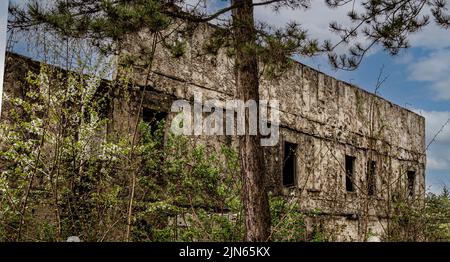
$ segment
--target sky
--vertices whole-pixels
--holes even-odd
[[[389,77],[378,92],[381,96],[403,107],[410,109],[426,118],[426,136],[427,144],[450,118],[450,29],[445,31],[432,23],[426,28],[410,37],[411,48],[403,51],[397,56],[391,56],[387,54],[380,48],[373,48],[356,71],[334,71],[324,57],[306,58],[299,58],[300,61],[341,80],[349,82],[369,91],[374,91],[380,69],[383,68],[384,75]],[[269,8],[257,7],[255,11],[256,20],[267,22],[274,26],[280,26],[290,21],[297,21],[306,29],[311,37],[321,40],[329,39],[336,40],[336,36],[329,31],[328,26],[331,21],[338,21],[345,25],[348,20],[346,15],[350,7],[344,7],[337,9],[330,9],[324,4],[324,0],[312,0],[311,6],[308,11],[282,9],[277,13]],[[446,126],[430,146],[427,152],[426,186],[429,191],[434,192],[440,191],[444,185],[450,186],[450,126]],[[4,28],[7,14],[5,5],[8,0],[0,0],[0,28]],[[217,0],[206,0],[211,8],[220,8],[227,5],[229,1]],[[0,33],[0,46],[6,42],[5,35]],[[3,68],[3,52],[0,52],[0,68]],[[15,52],[26,53],[25,48],[18,48]],[[19,2],[25,0],[13,0]]]
[[[0,0],[0,116],[1,114],[1,105],[3,90],[4,65],[5,58],[4,55],[6,47],[6,33],[7,17],[8,1],[6,0]]]

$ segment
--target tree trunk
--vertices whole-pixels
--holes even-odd
[[[266,187],[262,148],[260,144],[260,135],[250,135],[248,131],[248,124],[246,134],[239,137],[239,148],[241,173],[243,184],[242,200],[244,207],[245,227],[246,231],[245,236],[245,241],[267,241],[270,234],[270,215],[267,191]],[[237,98],[245,102],[249,100],[255,100],[259,106],[259,78],[258,63],[256,53],[256,34],[254,24],[252,0],[233,0],[232,3],[241,5],[233,11],[234,45],[236,51],[235,64],[235,76],[236,82]],[[248,122],[250,112],[246,109],[246,122]]]

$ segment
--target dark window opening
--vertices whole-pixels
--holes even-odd
[[[292,186],[295,184],[296,162],[296,155],[297,145],[292,143],[286,142],[285,141],[284,146],[283,177],[283,181],[282,181],[284,186]]]
[[[371,196],[375,195],[376,185],[376,162],[374,161],[370,161],[368,162],[367,171],[367,191],[369,196]]]
[[[415,179],[416,175],[415,171],[409,171],[407,172],[408,186],[408,196],[412,197],[414,195],[414,191]]]
[[[345,178],[346,184],[346,191],[349,192],[354,192],[354,167],[355,157],[350,156],[346,155],[345,158],[345,162],[346,180]]]
[[[162,121],[166,119],[167,113],[165,112],[160,112],[147,108],[143,108],[142,116],[142,120],[149,125],[152,129],[152,131],[154,131]]]
[[[99,107],[98,111],[99,115],[99,117],[103,118],[107,118],[111,117],[110,114],[111,110],[112,112],[110,102],[106,99],[102,99],[99,103],[98,107]]]
[[[163,112],[159,112],[148,108],[143,108],[142,115],[142,121],[148,125],[149,131],[153,140],[158,143],[158,145],[162,147],[164,143],[164,136],[165,132],[164,127],[164,122],[166,118],[167,114],[167,113]]]

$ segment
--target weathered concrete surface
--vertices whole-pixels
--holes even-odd
[[[416,171],[414,199],[421,200],[425,192],[425,121],[423,117],[355,86],[338,80],[302,64],[297,63],[277,79],[261,79],[260,95],[262,99],[275,99],[281,102],[281,139],[277,146],[265,150],[270,189],[275,193],[297,198],[304,211],[317,210],[327,218],[322,221],[325,227],[335,229],[335,240],[342,241],[348,240],[365,241],[369,234],[381,235],[385,232],[392,209],[390,203],[394,195],[405,195],[407,190],[407,171]],[[165,50],[159,49],[147,84],[156,90],[180,99],[192,100],[193,92],[202,92],[204,99],[217,99],[222,101],[235,98],[233,67],[233,59],[228,57],[222,49],[217,56],[205,55],[202,47],[214,28],[207,25],[202,25],[194,31],[193,36],[187,39],[186,54],[181,58],[175,59]],[[294,188],[284,188],[281,181],[284,140],[298,144],[296,155],[296,183]],[[355,157],[354,192],[345,192],[345,154]],[[366,176],[368,159],[376,161],[376,196],[368,196]],[[138,50],[136,38],[132,36],[127,40],[124,50],[124,54],[132,54]],[[142,86],[146,84],[146,70],[136,69],[133,77],[136,84]],[[140,36],[139,46],[145,45],[153,41],[144,31]],[[214,137],[201,138],[210,144]],[[223,138],[216,141],[222,144]]]
[[[267,167],[268,186],[273,193],[298,200],[300,208],[306,212],[313,211],[319,215],[307,219],[310,230],[319,224],[326,232],[330,232],[330,239],[337,241],[364,241],[370,235],[382,235],[388,227],[392,206],[392,198],[407,194],[407,171],[416,171],[415,195],[409,201],[419,206],[425,191],[425,122],[423,117],[350,84],[335,79],[297,62],[281,77],[275,80],[261,79],[260,99],[278,99],[281,104],[281,130],[280,141],[277,146],[264,149]],[[194,92],[202,92],[204,100],[212,98],[224,101],[235,97],[233,62],[222,49],[217,56],[205,55],[202,46],[213,28],[207,25],[199,26],[187,41],[186,54],[181,58],[176,59],[160,47],[156,52],[157,58],[150,74],[143,68],[134,68],[133,79],[136,86],[126,98],[116,93],[111,102],[112,129],[121,132],[131,132],[142,114],[138,97],[144,86],[146,91],[143,106],[152,110],[168,112],[174,99],[192,100]],[[9,55],[5,79],[5,95],[24,95],[20,81],[32,65],[35,71],[37,64],[16,55]],[[285,141],[297,144],[295,186],[287,188],[282,185],[283,146]],[[345,192],[345,154],[355,157],[354,192]],[[212,147],[217,147],[224,143],[237,146],[236,138],[227,136],[211,137],[200,136],[193,139]],[[376,194],[372,196],[367,195],[367,164],[369,159],[376,161]],[[148,40],[136,42],[132,36],[126,43],[124,53],[137,52],[137,45],[148,45],[152,40],[145,32],[140,36]],[[173,118],[174,114],[169,114],[167,122]],[[2,112],[8,111],[6,102]]]
[[[10,110],[12,106],[9,101],[8,97],[15,97],[19,98],[24,99],[26,95],[26,77],[29,71],[38,71],[40,67],[38,62],[32,61],[31,59],[11,53],[7,53],[5,59],[5,68],[3,98],[2,108],[0,117],[1,121],[8,121],[7,114]]]

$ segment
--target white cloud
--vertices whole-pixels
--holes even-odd
[[[330,21],[335,20],[341,21],[346,18],[346,12],[344,8],[333,10],[327,7],[323,1],[313,1],[309,10],[293,10],[285,8],[276,13],[273,11],[271,7],[257,7],[255,13],[256,20],[267,22],[274,26],[282,27],[288,23],[294,21],[300,23],[305,29],[306,27],[311,35],[312,36],[323,40],[331,38],[337,39],[337,37],[329,31],[329,25]]]
[[[439,142],[436,142],[437,145],[432,145],[427,153],[427,170],[430,171],[449,171],[450,174],[450,149],[448,144],[439,144]]]
[[[420,47],[428,49],[440,49],[450,47],[450,43],[449,30],[444,29],[435,24],[432,23],[422,30],[417,33],[411,35],[410,42],[413,47]]]
[[[302,25],[303,28],[307,29],[310,37],[315,38],[321,41],[330,40],[334,43],[337,43],[340,39],[338,35],[330,31],[329,26],[330,22],[335,21],[344,26],[351,26],[352,23],[347,15],[348,12],[352,10],[352,5],[348,5],[334,9],[329,8],[323,0],[318,1],[312,1],[310,6],[307,10],[301,9],[294,10],[287,8],[280,9],[278,13],[275,13],[270,6],[266,7],[256,7],[255,12],[255,16],[256,20],[266,22],[272,26],[283,27],[288,23],[294,21]],[[342,52],[346,50],[344,46],[340,46],[338,52]],[[364,43],[366,40],[361,37],[357,41]],[[359,5],[355,5],[355,9],[358,11]]]
[[[336,21],[341,25],[348,27],[353,25],[347,14],[354,8],[357,11],[364,11],[359,2],[354,5],[350,4],[336,8],[330,8],[326,5],[325,0],[315,0],[311,2],[310,6],[307,10],[299,9],[281,8],[278,12],[274,12],[271,6],[259,6],[255,8],[255,17],[257,21],[266,22],[272,26],[281,27],[292,21],[298,22],[307,30],[310,37],[317,39],[321,42],[325,40],[331,40],[334,44],[341,40],[338,35],[330,31],[329,26],[330,22]],[[420,31],[410,35],[409,40],[412,46],[426,49],[427,50],[441,50],[450,47],[450,43],[449,30],[446,30],[439,26],[433,21]],[[203,9],[212,12],[229,5],[229,1],[187,0],[186,5],[187,8],[195,6],[199,9]],[[374,54],[382,50],[381,46],[373,46],[366,55],[367,56]],[[361,35],[351,43],[359,42],[367,45],[369,41]],[[348,46],[342,45],[337,48],[337,53],[346,53],[348,50]],[[432,16],[428,7],[425,7],[423,14],[429,15],[432,20]],[[229,17],[229,14],[221,17]],[[257,2],[263,0],[255,0]]]
[[[427,168],[426,166],[427,173],[426,182],[427,186],[431,192],[440,192],[440,191],[444,185],[450,186],[450,124],[443,126],[450,118],[450,111],[430,111],[415,109],[415,112],[425,117],[426,121],[426,144],[428,145],[435,136],[435,140],[429,147],[427,153]],[[442,132],[438,132],[442,129]]]
[[[431,155],[428,155],[427,164],[427,169],[430,170],[445,170],[449,168],[448,164],[446,163],[445,159],[435,157]]]
[[[410,68],[411,78],[415,80],[424,81],[432,81],[438,78],[442,78],[447,74],[449,70],[450,61],[450,50],[441,50],[443,51],[433,52],[428,57],[424,57],[413,63]]]
[[[417,110],[413,110],[425,117],[426,121],[426,140],[427,146],[433,139],[435,139],[429,147],[429,151],[427,153],[427,169],[432,170],[450,170],[450,123],[445,125],[450,118],[450,111],[435,111]]]
[[[429,8],[426,8],[423,13],[429,16],[431,21],[430,21],[429,25],[424,28],[420,31],[411,35],[410,40],[411,45],[415,47],[422,47],[422,48],[435,50],[436,49],[442,49],[450,47],[450,39],[448,30],[444,29],[433,21],[433,17]]]
[[[414,60],[415,59],[412,53],[411,52],[407,52],[403,51],[404,52],[401,52],[393,59],[396,64],[400,64],[404,65],[412,63]]]
[[[422,116],[426,117],[426,138],[429,143],[431,140],[443,126],[450,118],[450,111],[421,111]],[[441,133],[436,137],[438,142],[443,143],[450,144],[450,124],[445,126]]]
[[[437,192],[441,190],[444,185],[450,188],[450,152],[449,145],[440,145],[438,144],[431,147],[427,154],[426,179],[426,186],[431,188],[431,191]]]
[[[353,8],[352,5],[348,5],[334,9],[329,8],[326,4],[324,0],[311,1],[311,7],[307,10],[293,10],[286,8],[282,8],[278,13],[274,13],[270,7],[257,7],[255,10],[255,16],[257,20],[266,22],[275,26],[282,26],[291,21],[295,21],[301,24],[304,28],[308,30],[310,36],[320,40],[331,40],[333,44],[337,42],[341,39],[337,35],[329,30],[329,23],[335,21],[344,26],[351,26],[352,24],[347,14]],[[433,21],[428,25],[418,32],[414,33],[408,37],[412,47],[418,47],[430,51],[437,51],[450,47],[450,42],[449,31],[439,26]],[[445,91],[446,87],[450,82],[450,76],[449,79],[436,84],[436,88],[441,96],[443,93],[445,99],[450,99],[450,91]],[[366,55],[372,55],[382,50],[380,46],[374,46]],[[369,41],[360,35],[355,41],[365,44]],[[426,7],[422,13],[430,16],[430,20],[434,20],[428,7]],[[338,48],[337,53],[343,53],[347,51],[347,47],[343,45]],[[355,11],[362,10],[361,5],[355,4]]]
[[[407,67],[409,74],[409,79],[411,80],[428,82],[431,83],[431,86],[435,92],[434,98],[437,100],[450,100],[450,49],[439,50],[433,51],[426,56],[415,60],[410,62]]]

